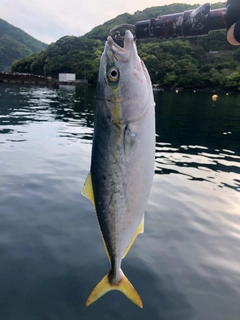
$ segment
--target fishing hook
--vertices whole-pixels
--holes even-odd
[[[117,40],[122,40],[122,41],[124,40],[124,36],[121,36],[120,31],[121,30],[126,30],[135,31],[135,25],[129,24],[121,24],[116,26],[109,31],[114,34],[115,34],[114,38]],[[135,40],[135,37],[134,38]]]

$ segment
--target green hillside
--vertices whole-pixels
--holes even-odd
[[[138,42],[138,47],[139,55],[145,63],[148,69],[153,82],[167,88],[181,87],[188,88],[195,88],[218,87],[224,89],[229,89],[240,90],[240,51],[236,47],[229,45],[226,39],[226,31],[216,31],[205,37],[194,38],[189,40],[182,39],[163,41],[155,40]],[[78,79],[84,78],[84,70],[86,70],[86,76],[90,83],[96,83],[100,57],[103,50],[105,40],[109,34],[109,30],[115,26],[124,23],[133,24],[138,21],[148,19],[160,15],[180,12],[198,7],[198,5],[191,6],[186,4],[173,4],[169,5],[149,8],[142,11],[138,11],[131,15],[127,13],[118,16],[95,28],[88,33],[81,37],[66,36],[60,39],[55,43],[51,44],[46,50],[27,57],[13,64],[12,69],[13,71],[34,73],[57,78],[59,72],[72,72],[76,73]],[[218,3],[211,6],[211,9],[224,7],[226,3]],[[212,55],[208,51],[218,51],[218,54]]]
[[[20,29],[15,27],[4,20],[0,19],[0,71],[11,71],[11,66],[13,62],[22,58],[30,55],[35,52],[39,52],[46,49],[47,45],[35,39]]]

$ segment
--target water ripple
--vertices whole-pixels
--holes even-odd
[[[173,148],[168,142],[166,145],[163,143],[156,143],[156,172],[160,174],[169,174],[173,173],[180,174],[187,176],[192,180],[207,181],[220,187],[224,186],[239,191],[240,167],[240,156],[236,155],[234,151],[221,149],[217,154],[215,150],[211,150],[204,146],[182,146],[179,148]],[[202,150],[206,150],[203,153]]]
[[[11,86],[0,84],[0,252],[1,256],[0,287],[0,300],[1,318],[5,320],[20,319],[59,319],[64,320],[95,319],[100,313],[107,319],[117,319],[201,320],[209,319],[214,320],[239,319],[240,281],[240,145],[240,96],[220,97],[213,107],[210,95],[185,93],[178,95],[166,92],[155,94],[157,132],[156,155],[156,172],[145,219],[145,233],[138,237],[123,263],[123,270],[136,287],[144,302],[144,310],[139,310],[122,295],[112,291],[89,309],[85,307],[86,296],[108,270],[109,266],[93,208],[88,200],[81,195],[81,190],[90,167],[91,147],[93,132],[93,117],[96,93],[94,88],[79,88],[65,87],[57,89],[43,87]]]

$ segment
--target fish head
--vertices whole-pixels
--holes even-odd
[[[136,42],[131,32],[127,30],[124,37],[124,43],[123,47],[120,46],[113,41],[112,37],[108,37],[105,46],[100,63],[98,83],[98,97],[105,102],[98,105],[109,121],[116,124],[127,123],[137,121],[149,108],[154,106],[154,102],[151,81],[147,70],[143,62],[138,55],[136,46]]]

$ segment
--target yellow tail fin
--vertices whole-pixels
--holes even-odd
[[[108,292],[112,290],[116,290],[121,291],[124,295],[141,308],[143,307],[143,304],[141,299],[137,292],[125,275],[124,275],[122,271],[121,272],[122,278],[120,282],[116,284],[110,282],[108,273],[97,285],[93,290],[89,296],[86,302],[86,306],[88,306],[97,300],[101,297]]]

